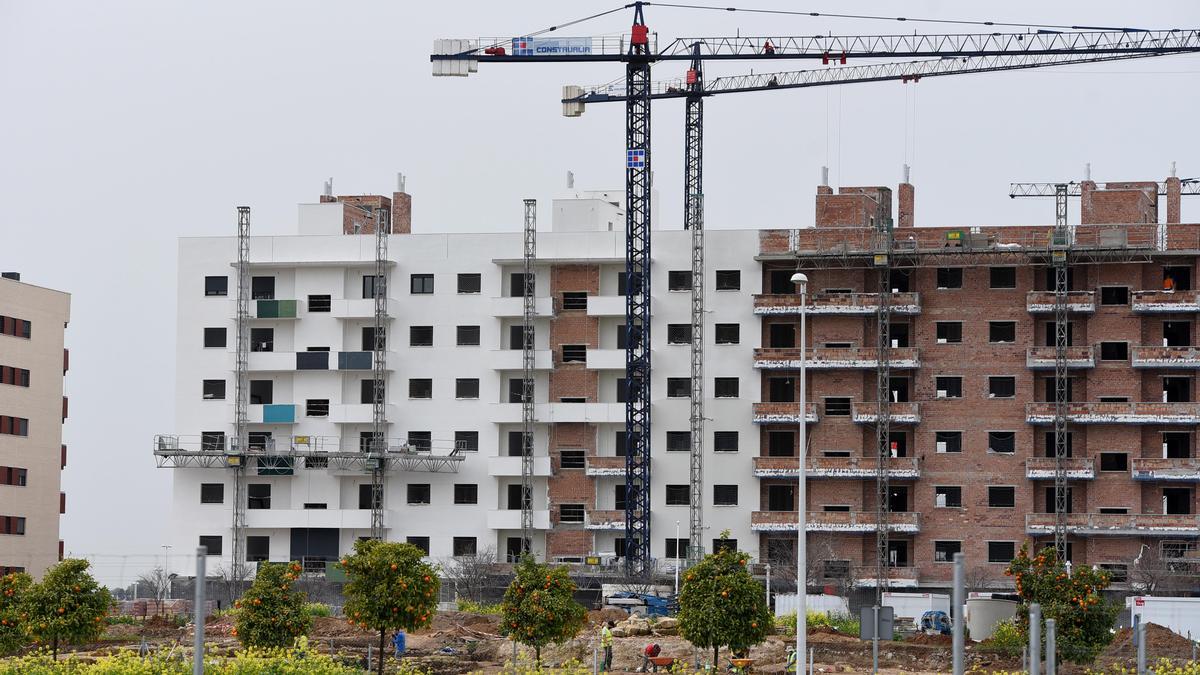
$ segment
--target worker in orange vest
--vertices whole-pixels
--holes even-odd
[[[1165,275],[1163,281],[1163,290],[1168,293],[1172,293],[1175,289],[1175,283],[1173,279],[1170,275]]]

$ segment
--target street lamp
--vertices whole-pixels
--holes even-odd
[[[798,521],[797,572],[797,596],[796,652],[797,675],[803,675],[806,671],[806,623],[807,611],[806,592],[807,586],[806,571],[806,474],[805,470],[806,458],[806,324],[805,305],[808,277],[800,271],[791,276],[791,282],[796,285],[800,300],[800,336],[799,340],[800,364],[799,387],[800,411],[798,460],[799,460],[797,505]]]

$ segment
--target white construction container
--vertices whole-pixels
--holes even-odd
[[[807,594],[806,599],[806,609],[810,612],[820,612],[828,614],[840,614],[849,615],[849,607],[847,599],[839,596],[819,594]],[[775,594],[775,616],[781,616],[797,611],[798,605],[798,596],[794,593],[787,594]]]
[[[1190,634],[1200,640],[1200,598],[1190,597],[1168,597],[1134,596],[1126,598],[1126,607],[1131,611],[1131,624],[1137,616],[1137,621],[1154,623],[1163,626],[1184,637]]]
[[[980,594],[972,593],[966,602],[965,618],[967,630],[972,640],[978,642],[990,638],[999,623],[1012,619],[1016,614],[1018,604],[1015,600],[987,597],[992,594]]]
[[[943,611],[950,617],[950,597],[944,594],[893,592],[883,592],[882,597],[882,606],[892,606],[896,624],[919,621],[920,617],[927,611]]]

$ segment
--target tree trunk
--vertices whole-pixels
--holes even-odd
[[[535,646],[535,669],[539,671],[541,670],[540,646]]]
[[[58,638],[56,635],[52,640],[52,648],[53,660],[57,661],[58,647]]]
[[[719,645],[714,645],[713,673],[719,672],[720,669],[719,664]]]
[[[385,642],[385,630],[381,628],[380,633],[378,667],[377,671],[378,675],[383,675],[384,670]]]

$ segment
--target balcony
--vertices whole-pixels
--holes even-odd
[[[625,530],[625,510],[592,510],[587,513],[585,529],[592,530]]]
[[[330,316],[339,319],[373,319],[375,314],[375,301],[372,297],[362,299],[334,299],[331,301]],[[388,297],[386,301],[388,317],[395,317],[401,314],[398,302],[394,299]]]
[[[1131,305],[1134,313],[1167,313],[1200,312],[1200,291],[1193,290],[1185,291],[1167,292],[1160,290],[1146,290],[1142,291],[1134,291]]]
[[[1067,514],[1067,529],[1069,533],[1102,536],[1200,536],[1200,520],[1194,515],[1136,514],[1112,514],[1083,513],[1079,514]],[[1055,525],[1056,515],[1052,513],[1026,515],[1026,533],[1033,535],[1048,535],[1053,533]]]
[[[1188,369],[1200,369],[1200,348],[1192,346],[1137,346],[1132,348],[1132,367],[1137,368],[1165,368]]]
[[[806,532],[864,533],[877,531],[878,523],[875,512],[857,511],[841,512],[809,511],[807,515]],[[796,511],[752,511],[751,516],[751,530],[758,532],[795,532],[798,528]],[[890,512],[886,517],[888,532],[907,533],[915,533],[919,531],[920,514],[915,512]]]
[[[1167,425],[1200,423],[1200,404],[1194,403],[1124,402],[1113,403],[1088,402],[1084,403],[1068,403],[1067,420],[1077,424],[1126,424],[1137,425],[1150,424]],[[1048,425],[1053,423],[1055,403],[1047,402],[1026,404],[1026,421],[1031,424]]]
[[[369,403],[363,404],[337,404],[329,406],[328,421],[338,424],[369,424],[373,422],[373,405]],[[386,419],[395,420],[398,416],[398,406],[389,403],[385,407]]]
[[[875,369],[878,364],[878,350],[874,348],[810,348],[805,355],[805,368],[812,370],[851,369]],[[795,370],[800,368],[800,348],[755,348],[754,353],[754,367],[758,369],[771,370]],[[893,369],[914,369],[920,367],[918,350],[914,348],[894,348],[889,351],[889,364]]]
[[[523,369],[523,351],[519,349],[501,349],[490,351],[490,365],[493,370],[519,371]],[[553,366],[553,359],[552,352],[547,349],[534,349],[534,370],[551,370]]]
[[[1056,460],[1052,457],[1032,457],[1026,460],[1026,477],[1030,480],[1054,480],[1056,471]],[[1094,458],[1078,458],[1072,457],[1064,459],[1064,468],[1067,480],[1091,480],[1095,478]]]
[[[350,352],[338,352],[337,365],[337,370],[373,370],[373,352],[367,351],[352,351]]]
[[[520,530],[522,526],[522,511],[518,509],[497,509],[488,511],[486,520],[488,528],[494,530]],[[550,510],[535,510],[531,512],[533,516],[533,528],[537,530],[550,530]]]
[[[540,423],[625,423],[625,405],[621,403],[537,403],[535,407],[535,422]],[[490,406],[489,421],[495,423],[520,423],[522,419],[522,405],[518,403],[499,403]]]
[[[589,296],[587,306],[587,316],[624,316],[626,311],[626,296]]]
[[[332,509],[247,509],[246,514],[246,527],[253,529],[277,529],[284,530],[296,527],[371,530],[371,511],[367,509]],[[390,513],[384,510],[384,527],[389,527]]]
[[[1027,311],[1032,314],[1040,314],[1053,313],[1055,309],[1055,291],[1049,290],[1047,291],[1031,291],[1027,293]],[[1067,296],[1067,313],[1094,313],[1096,306],[1094,291],[1068,291]]]
[[[753,424],[798,424],[800,420],[800,404],[796,402],[758,402],[753,404]],[[816,423],[818,419],[816,404],[809,402],[806,407],[805,421],[810,424]]]
[[[261,319],[297,319],[297,300],[272,300],[255,300],[255,313],[254,318]]]
[[[919,404],[915,402],[892,402],[889,407],[890,419],[893,424],[920,424]],[[861,424],[875,424],[878,417],[878,411],[876,402],[851,402],[851,415],[853,422]]]
[[[497,297],[491,299],[491,312],[494,317],[522,317],[524,313],[524,298],[520,296],[511,296],[507,297]],[[534,308],[536,317],[553,317],[553,300],[550,296],[534,297]],[[589,298],[589,306],[591,303]]]
[[[522,456],[500,456],[488,458],[488,475],[494,477],[522,476]],[[551,458],[547,456],[533,456],[533,477],[546,477],[551,476]]]
[[[1133,480],[1192,482],[1200,482],[1200,459],[1194,458],[1133,458],[1131,466]]]
[[[877,293],[814,293],[808,299],[806,306],[806,315],[870,315],[878,311],[881,296]],[[800,311],[800,296],[796,294],[762,294],[754,296],[754,315],[798,315]],[[920,313],[919,293],[892,293],[890,299],[890,308],[892,313],[898,315],[915,315]]]
[[[806,463],[806,476],[810,479],[874,479],[878,474],[875,457],[831,457],[809,456]],[[798,478],[798,461],[796,457],[769,457],[759,456],[753,458],[754,464],[753,474],[759,478]],[[890,458],[886,472],[891,479],[906,480],[920,479],[920,465],[917,457]]]
[[[621,349],[588,349],[587,354],[586,366],[588,369],[601,370],[615,370],[624,371],[626,368],[626,351]]]
[[[586,467],[585,472],[587,476],[624,476],[626,471],[626,458],[623,456],[604,456],[590,455],[586,457]]]
[[[248,406],[248,421],[252,424],[295,424],[295,404],[253,404]]]
[[[290,372],[296,370],[296,352],[261,352],[252,352],[248,353],[247,367],[250,372]]]
[[[919,570],[915,567],[890,567],[886,568],[887,586],[892,589],[901,588],[917,588],[919,584]],[[876,575],[876,567],[872,566],[854,566],[854,573],[855,585],[859,587],[874,588],[877,582]]]
[[[1054,369],[1056,365],[1056,348],[1052,346],[1027,347],[1026,363],[1028,369]],[[1068,369],[1091,368],[1095,367],[1095,348],[1091,346],[1068,346],[1066,353],[1066,365]]]

